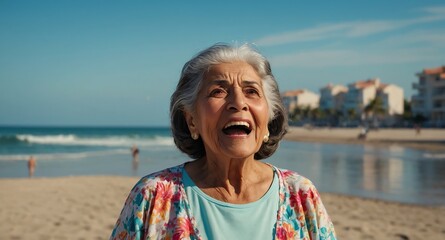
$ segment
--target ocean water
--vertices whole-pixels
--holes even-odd
[[[91,175],[108,175],[141,176],[191,160],[175,147],[169,128],[143,127],[145,128],[99,127],[0,127],[0,178],[28,178],[27,161],[31,155],[37,158],[35,177],[49,177]],[[279,167],[294,170],[312,180],[319,191],[337,193],[399,202],[432,205],[445,205],[445,149],[441,152],[430,152],[395,146],[379,147],[363,145],[308,143],[283,141],[275,154],[266,161]],[[138,168],[133,168],[130,148],[136,144],[140,150]]]
[[[27,170],[26,163],[30,156],[34,156],[37,160],[35,177],[46,177],[88,175],[135,175],[140,176],[146,173],[179,163],[186,157],[175,149],[169,128],[162,128],[154,127],[150,128],[118,127],[0,127],[0,177],[27,177]],[[135,144],[140,150],[140,164],[135,172],[131,164],[132,159],[130,149]]]

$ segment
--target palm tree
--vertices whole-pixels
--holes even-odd
[[[349,120],[351,120],[355,119],[356,115],[356,110],[353,108],[351,108],[347,110],[347,115]]]
[[[319,108],[315,108],[310,110],[310,114],[313,121],[315,121],[325,118],[325,115],[323,111]]]
[[[302,109],[298,106],[296,106],[290,114],[290,116],[289,116],[292,121],[300,121],[302,117]]]
[[[403,116],[402,116],[404,121],[408,122],[412,122],[413,120],[412,109],[411,104],[408,100],[404,99],[404,109]]]
[[[372,114],[372,119],[374,123],[377,123],[378,117],[383,115],[386,113],[386,109],[384,108],[383,101],[380,96],[376,96],[373,100],[371,100],[369,104],[364,108],[365,113],[367,118],[370,113]]]
[[[308,104],[307,106],[303,107],[302,111],[303,119],[307,120],[306,121],[310,119],[311,108]]]

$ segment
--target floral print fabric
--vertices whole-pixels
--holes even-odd
[[[127,199],[111,235],[110,239],[202,239],[194,221],[182,181],[182,173],[184,164],[166,169],[143,177],[132,189]],[[295,172],[274,167],[279,179],[280,204],[275,229],[275,239],[336,240],[335,233],[333,225],[322,203],[318,192],[310,181]]]

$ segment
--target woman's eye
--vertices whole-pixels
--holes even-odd
[[[250,89],[246,89],[245,91],[247,95],[254,95],[258,96],[260,95],[258,90],[253,88],[248,88]]]
[[[225,96],[226,92],[225,90],[221,89],[217,88],[219,89],[215,89],[211,91],[210,96],[213,97],[221,97]]]

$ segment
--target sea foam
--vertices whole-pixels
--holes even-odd
[[[110,155],[125,155],[129,154],[129,149],[110,149],[112,150],[98,151],[81,152],[71,153],[62,153],[40,154],[32,154],[39,160],[49,160],[72,159],[70,160],[92,157],[96,157]],[[18,154],[13,155],[0,155],[0,161],[19,161],[28,160],[31,155]]]
[[[28,135],[16,135],[17,139],[24,142],[38,144],[56,145],[97,146],[120,147],[129,147],[135,144],[140,147],[157,146],[173,146],[174,144],[172,137],[160,136],[143,137],[133,136],[132,137],[126,136],[117,136],[95,137],[80,137],[72,134],[64,135]]]

